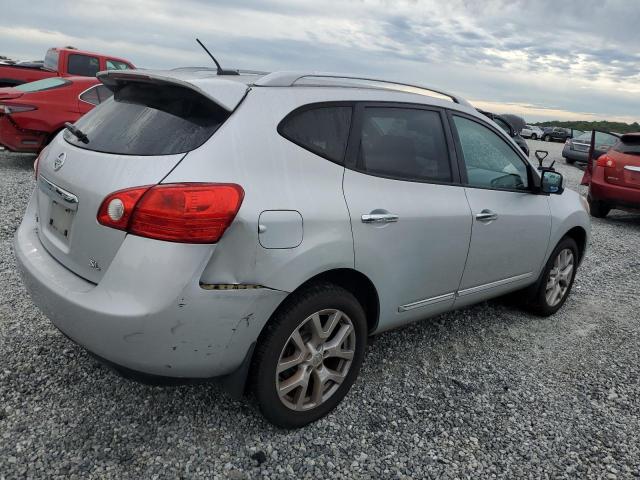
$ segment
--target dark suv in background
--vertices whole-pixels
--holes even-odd
[[[560,127],[543,127],[543,134],[541,138],[544,141],[557,141],[566,142],[567,139],[574,138],[584,133],[583,131]]]

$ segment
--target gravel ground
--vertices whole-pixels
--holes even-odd
[[[327,418],[296,432],[279,431],[265,422],[248,401],[230,401],[216,384],[169,387],[148,387],[118,377],[56,331],[52,325],[31,303],[17,274],[11,243],[33,185],[30,156],[0,154],[0,423],[0,478],[329,478],[640,478],[640,328],[638,321],[640,215],[615,211],[605,220],[593,220],[593,244],[577,278],[572,296],[560,312],[549,319],[539,319],[498,301],[448,314],[379,336],[370,345],[360,377],[341,406]],[[570,188],[576,188],[582,172],[559,161],[558,167]],[[561,144],[531,143],[532,148],[548,148],[553,158],[559,159]]]

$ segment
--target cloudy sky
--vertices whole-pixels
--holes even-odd
[[[193,38],[200,37],[226,68],[241,68],[271,71],[299,69],[348,72],[422,83],[461,94],[478,106],[498,112],[523,114],[527,120],[570,119],[640,121],[640,4],[635,0],[405,0],[230,0],[226,1],[208,0],[32,0],[28,9],[14,0],[0,0],[0,54],[22,59],[41,59],[47,47],[69,45],[125,57],[142,67],[163,68],[210,63]]]

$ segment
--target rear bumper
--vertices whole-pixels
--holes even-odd
[[[616,185],[607,182],[604,177],[603,167],[596,167],[593,172],[589,190],[589,195],[592,199],[605,202],[613,206],[632,208],[640,208],[640,188],[633,188]]]
[[[48,136],[47,132],[40,132],[28,130],[22,130],[6,115],[0,113],[0,145],[11,151],[17,152],[34,153],[39,152],[42,148]]]
[[[565,145],[562,152],[563,157],[573,161],[583,163],[587,163],[588,159],[588,152],[582,152],[570,149],[567,145]]]
[[[286,296],[286,292],[268,289],[208,291],[199,286],[200,275],[211,255],[212,247],[205,245],[188,245],[157,241],[128,235],[99,285],[88,282],[65,268],[46,251],[38,237],[35,216],[35,203],[32,199],[15,237],[14,250],[25,283],[34,302],[64,334],[96,355],[125,368],[152,375],[185,378],[208,378],[229,374],[241,365],[248,350],[275,309]]]

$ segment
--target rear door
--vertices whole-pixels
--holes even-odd
[[[588,162],[581,183],[583,185],[589,185],[591,182],[591,178],[594,166],[600,156],[608,152],[614,144],[618,142],[620,135],[618,134],[602,130],[592,130],[591,134],[591,138],[588,151]]]
[[[376,286],[380,299],[380,330],[446,310],[452,307],[466,258],[471,230],[471,216],[464,189],[459,186],[457,168],[452,156],[452,140],[442,111],[415,105],[383,104],[358,105],[349,148],[348,163],[344,176],[344,192],[351,218],[355,255],[355,268],[369,277]]]
[[[38,205],[39,236],[46,249],[60,262],[78,275],[95,283],[99,282],[125,238],[126,233],[100,225],[96,219],[99,207],[106,195],[122,189],[159,183],[188,152],[197,148],[209,139],[230,114],[212,99],[185,87],[162,82],[147,81],[140,83],[134,81],[117,84],[114,96],[95,108],[75,124],[88,137],[86,143],[67,130],[53,142],[40,162],[37,193]],[[238,90],[238,103],[244,95],[244,91]]]
[[[473,117],[455,113],[450,115],[459,157],[463,160],[460,167],[462,179],[473,217],[471,241],[465,269],[460,286],[456,306],[471,304],[490,296],[494,296],[533,282],[543,262],[550,236],[551,219],[547,196],[532,193],[531,167],[520,155],[515,147],[493,128]]]

